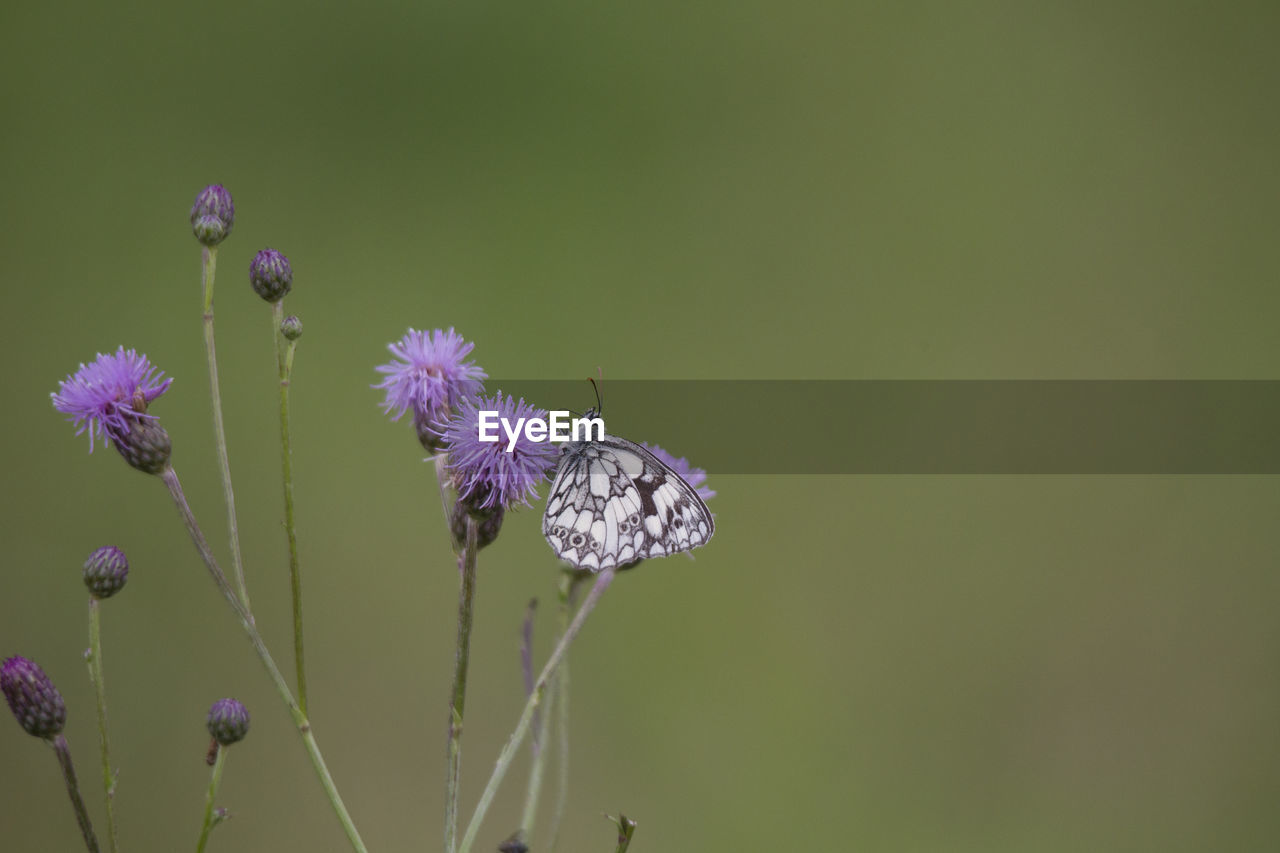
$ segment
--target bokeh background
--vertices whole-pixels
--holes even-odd
[[[105,605],[106,664],[123,849],[143,853],[194,845],[206,786],[204,715],[213,699],[234,694],[253,710],[253,731],[231,754],[220,800],[236,816],[216,831],[211,850],[348,850],[277,697],[199,563],[160,484],[76,439],[47,402],[58,380],[100,351],[137,346],[177,380],[156,409],[175,440],[175,463],[214,543],[226,554],[200,334],[199,251],[186,222],[194,193],[214,181],[233,190],[238,222],[219,256],[217,319],[227,423],[255,611],[278,657],[288,661],[288,590],[280,505],[269,311],[246,286],[248,259],[266,245],[287,253],[297,277],[286,307],[306,323],[295,380],[295,449],[314,727],[371,851],[439,850],[456,584],[432,478],[409,428],[380,414],[373,368],[407,327],[457,326],[491,376],[645,378],[1276,378],[1280,357],[1275,243],[1280,217],[1277,15],[1273,3],[552,3],[11,3],[0,9],[0,275],[3,281],[3,545],[0,652],[39,660],[68,698],[70,740],[101,832],[95,724],[85,666],[84,556],[103,543],[123,546],[134,564],[128,589]],[[1270,850],[1280,829],[1278,485],[1274,477],[753,476],[712,471],[718,535],[694,560],[666,559],[618,579],[574,651],[571,799],[561,850],[612,850],[606,810],[640,821],[633,850]],[[542,598],[537,651],[547,653],[556,567],[527,510],[483,554],[464,755],[464,814],[469,814],[521,702],[516,638],[526,600]],[[8,850],[73,850],[80,843],[52,757],[11,723],[0,723],[0,821]],[[714,425],[772,455],[799,441],[841,442],[841,423],[811,424],[760,399],[758,420]],[[518,822],[525,762],[511,774],[479,844],[490,851]]]

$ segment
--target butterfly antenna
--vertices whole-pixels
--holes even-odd
[[[592,384],[597,400],[596,414],[602,414],[602,397],[599,385],[603,383],[602,370],[598,369],[600,376],[599,384],[595,377],[588,377],[588,381]]]

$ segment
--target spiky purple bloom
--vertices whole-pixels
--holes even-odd
[[[207,727],[210,734],[221,746],[228,746],[243,739],[248,732],[250,719],[249,713],[243,704],[232,698],[225,698],[217,701],[211,706],[207,720]]]
[[[46,674],[37,664],[21,656],[7,658],[0,667],[0,687],[14,715],[23,729],[30,735],[43,738],[49,738],[59,734],[65,725],[66,711],[63,698]]]
[[[375,369],[387,377],[374,387],[386,391],[382,407],[395,421],[411,410],[421,442],[430,450],[435,450],[433,439],[438,435],[438,427],[444,423],[463,400],[474,398],[482,392],[485,372],[472,361],[463,361],[474,347],[473,343],[466,341],[450,327],[447,331],[422,332],[411,328],[401,340],[387,346],[396,359]]]
[[[126,583],[129,567],[127,557],[123,551],[113,546],[103,546],[90,554],[84,565],[83,578],[86,585],[94,597],[100,599],[108,598],[120,591]]]
[[[459,489],[459,500],[478,510],[509,507],[517,501],[529,506],[529,498],[536,494],[538,486],[547,479],[558,458],[559,448],[548,441],[532,442],[521,431],[511,452],[507,452],[508,441],[504,436],[495,442],[480,442],[479,437],[479,411],[495,411],[513,425],[520,419],[539,418],[547,420],[547,412],[500,392],[492,397],[463,401],[443,432],[444,443],[448,450],[449,465]]]
[[[286,256],[275,249],[267,248],[258,252],[250,263],[249,276],[252,288],[261,298],[270,303],[278,302],[290,292],[293,278],[291,266]]]
[[[146,357],[132,349],[126,350],[121,346],[113,355],[99,354],[94,362],[87,365],[82,363],[77,371],[59,383],[59,390],[51,395],[54,407],[75,422],[77,435],[89,431],[91,453],[96,439],[118,441],[128,436],[132,426],[142,422],[154,421],[155,417],[146,413],[147,406],[168,389],[172,381],[150,363]]]
[[[707,479],[707,473],[704,469],[693,468],[685,457],[675,457],[663,448],[659,446],[641,442],[641,446],[667,465],[674,471],[705,500],[715,497],[716,492],[704,485]]]
[[[208,185],[197,194],[190,213],[190,220],[193,233],[202,244],[208,247],[214,247],[230,236],[234,225],[235,209],[231,194],[222,185]]]

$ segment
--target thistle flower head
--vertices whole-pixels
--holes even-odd
[[[82,363],[77,371],[59,383],[59,390],[51,395],[54,407],[75,423],[77,435],[88,432],[92,452],[95,439],[118,441],[129,434],[135,425],[156,420],[146,413],[147,406],[168,389],[172,381],[150,364],[146,356],[121,346],[114,354],[99,354],[94,362],[87,365]]]
[[[35,663],[21,656],[7,658],[0,667],[0,687],[14,715],[24,730],[31,735],[43,738],[50,738],[60,733],[65,725],[66,711],[63,698],[42,669]]]
[[[527,505],[541,483],[546,480],[558,457],[558,448],[547,441],[536,442],[529,440],[521,430],[511,451],[507,452],[507,441],[483,442],[479,440],[479,411],[496,411],[499,418],[514,424],[520,419],[539,418],[547,420],[547,412],[499,392],[493,397],[462,401],[456,413],[448,422],[442,434],[449,456],[449,466],[459,490],[459,500],[480,513],[500,506],[506,508],[518,501]]]
[[[481,393],[486,375],[473,361],[463,361],[475,345],[466,341],[451,328],[446,331],[421,332],[411,328],[400,341],[387,345],[395,358],[392,362],[376,367],[377,371],[386,375],[383,381],[373,387],[386,391],[382,407],[395,421],[411,410],[419,436],[426,449],[434,451],[438,428],[463,401]]]
[[[129,568],[127,557],[123,551],[113,546],[103,546],[90,554],[84,565],[83,575],[84,581],[94,598],[101,599],[108,598],[120,591],[125,584]]]
[[[250,719],[249,713],[243,704],[233,698],[225,698],[217,701],[211,706],[207,720],[207,727],[210,734],[221,746],[228,746],[243,739],[248,732]]]
[[[249,276],[252,288],[261,298],[270,303],[278,302],[290,292],[293,278],[291,266],[286,256],[275,249],[267,248],[258,252],[250,263]]]
[[[693,467],[685,457],[675,457],[667,451],[659,446],[641,442],[642,446],[677,473],[704,500],[714,497],[717,493],[705,485],[707,478],[707,472],[703,469]]]
[[[235,209],[231,195],[223,186],[216,184],[207,186],[197,194],[190,213],[190,220],[193,233],[200,242],[207,247],[217,246],[231,234],[234,224]]]

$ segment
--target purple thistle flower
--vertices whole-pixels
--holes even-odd
[[[521,431],[511,452],[507,452],[507,438],[492,442],[480,442],[479,437],[479,411],[495,411],[513,425],[521,418],[547,418],[547,412],[499,392],[495,397],[463,400],[457,412],[448,422],[442,434],[449,456],[449,467],[458,486],[459,500],[474,510],[484,511],[499,507],[506,508],[518,501],[528,506],[539,485],[547,479],[559,456],[559,449],[548,441],[532,442]]]
[[[439,428],[457,408],[461,401],[478,396],[483,390],[484,371],[473,362],[462,360],[474,349],[474,344],[466,341],[450,327],[447,331],[422,332],[411,328],[401,340],[387,347],[397,359],[375,369],[387,377],[374,387],[386,391],[382,409],[396,421],[408,411],[412,411],[419,438],[428,450],[434,451]]]
[[[243,704],[232,698],[223,698],[212,704],[207,719],[207,727],[210,734],[221,746],[228,746],[243,739],[248,732],[250,720],[249,712]]]
[[[99,354],[94,362],[87,365],[82,363],[77,371],[59,383],[59,390],[51,395],[54,407],[75,422],[77,435],[89,431],[91,453],[96,439],[118,441],[128,436],[132,425],[144,421],[154,421],[155,417],[146,413],[147,406],[168,389],[172,381],[150,364],[146,356],[121,347],[112,355]]]
[[[704,485],[707,478],[707,472],[703,469],[692,467],[685,457],[675,457],[667,451],[659,446],[640,442],[641,446],[647,450],[677,473],[704,500],[714,497],[717,493]]]
[[[0,687],[14,715],[23,729],[30,735],[43,738],[50,738],[60,733],[65,725],[66,711],[62,696],[45,673],[37,664],[21,656],[7,658],[0,667]]]

